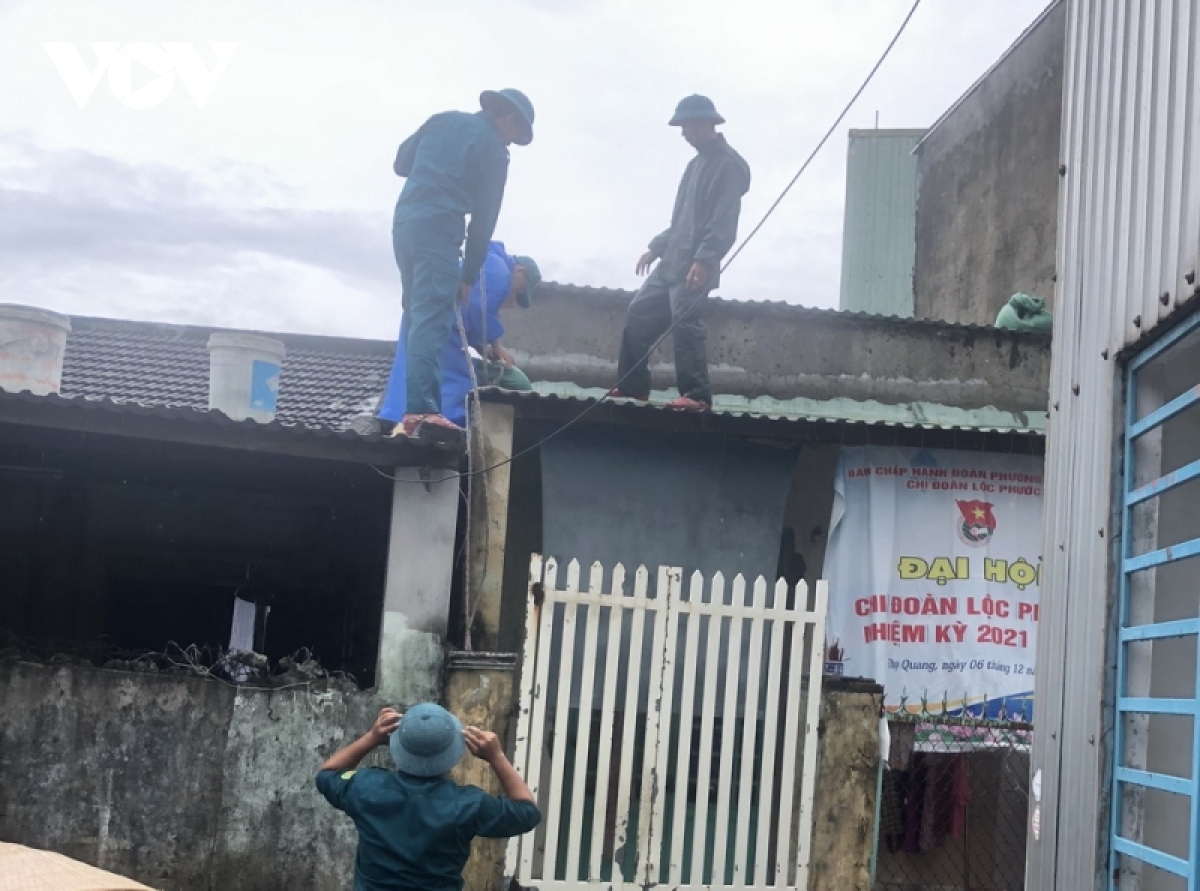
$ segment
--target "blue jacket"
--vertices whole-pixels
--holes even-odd
[[[394,224],[447,215],[463,218],[470,214],[462,270],[462,281],[473,282],[479,273],[500,212],[507,176],[509,152],[492,120],[483,111],[473,114],[451,111],[435,115],[400,145],[394,164],[394,172],[407,180],[396,205]]]
[[[503,242],[493,241],[489,243],[481,275],[477,277],[465,306],[460,307],[469,345],[482,355],[487,345],[493,343],[503,335],[504,329],[499,316],[500,308],[507,299],[516,260],[506,252]],[[456,321],[440,354],[442,415],[457,424],[464,425],[466,418],[466,401],[472,385],[466,358],[463,351]],[[404,344],[408,321],[406,317],[402,322],[401,332],[391,375],[379,414],[384,419],[395,422],[402,419],[406,406],[406,352]],[[481,281],[486,288],[486,309],[483,300]]]

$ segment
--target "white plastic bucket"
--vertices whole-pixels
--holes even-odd
[[[219,410],[235,420],[252,419],[265,424],[275,419],[280,376],[285,354],[283,342],[256,335],[229,332],[211,334],[208,343],[210,357],[209,408]]]
[[[0,388],[9,392],[27,391],[36,395],[58,393],[60,389],[66,344],[71,325],[69,318],[60,314],[37,308],[8,304],[0,304]]]

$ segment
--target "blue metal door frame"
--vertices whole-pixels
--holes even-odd
[[[1197,384],[1138,421],[1136,396],[1139,371],[1200,327],[1200,311],[1178,325],[1129,363],[1125,377],[1126,407],[1123,450],[1122,519],[1119,578],[1117,679],[1113,757],[1114,763],[1111,808],[1109,888],[1116,891],[1120,854],[1185,878],[1189,891],[1200,891],[1197,879],[1200,843],[1200,705],[1200,665],[1200,653],[1197,660],[1197,675],[1192,699],[1127,696],[1128,647],[1132,643],[1193,636],[1200,648],[1200,618],[1130,626],[1130,579],[1133,573],[1200,555],[1200,537],[1134,557],[1131,532],[1134,507],[1200,477],[1200,459],[1134,489],[1136,440],[1200,402],[1200,369],[1197,369]],[[1190,825],[1188,856],[1186,860],[1121,836],[1122,785],[1158,790],[1190,798]],[[1193,721],[1192,768],[1190,779],[1125,766],[1125,716],[1130,713],[1183,715]]]

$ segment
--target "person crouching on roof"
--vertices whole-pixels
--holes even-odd
[[[527,309],[531,306],[533,291],[541,281],[541,273],[535,261],[527,256],[509,256],[502,242],[492,240],[480,274],[474,283],[465,306],[460,307],[468,344],[482,358],[473,360],[476,379],[480,387],[494,386],[510,390],[532,390],[528,377],[518,369],[501,341],[504,331],[500,313],[515,306]],[[467,401],[473,384],[456,322],[452,327],[440,353],[440,407],[442,416],[461,427],[466,425]],[[378,413],[380,420],[397,425],[393,435],[400,435],[400,424],[405,414],[408,364],[406,341],[402,336],[398,343],[390,379]]]
[[[533,140],[534,109],[528,98],[516,89],[482,92],[479,113],[450,111],[434,115],[400,145],[393,167],[396,174],[407,179],[393,216],[393,250],[401,274],[403,318],[400,339],[406,346],[406,391],[404,411],[396,432],[423,442],[463,444],[464,430],[442,414],[440,354],[454,323],[455,302],[465,302],[483,264],[498,219],[507,178],[510,144],[527,145]]]
[[[317,788],[330,804],[350,816],[359,834],[353,891],[460,891],[473,837],[507,838],[531,831],[540,823],[541,815],[531,791],[504,754],[496,735],[471,726],[464,728],[454,715],[434,703],[421,703],[402,714],[384,707],[369,732],[322,763],[316,777]],[[459,761],[465,748],[491,766],[503,791],[503,797],[492,796],[477,787],[459,785],[445,776]],[[387,742],[397,770],[357,767],[368,753]]]

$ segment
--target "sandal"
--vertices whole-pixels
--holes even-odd
[[[711,403],[683,396],[666,403],[664,407],[670,410],[690,412],[706,412],[711,411]]]
[[[438,413],[427,414],[406,414],[390,435],[392,439],[402,435],[418,443],[431,444],[461,445],[465,438],[465,430]]]

